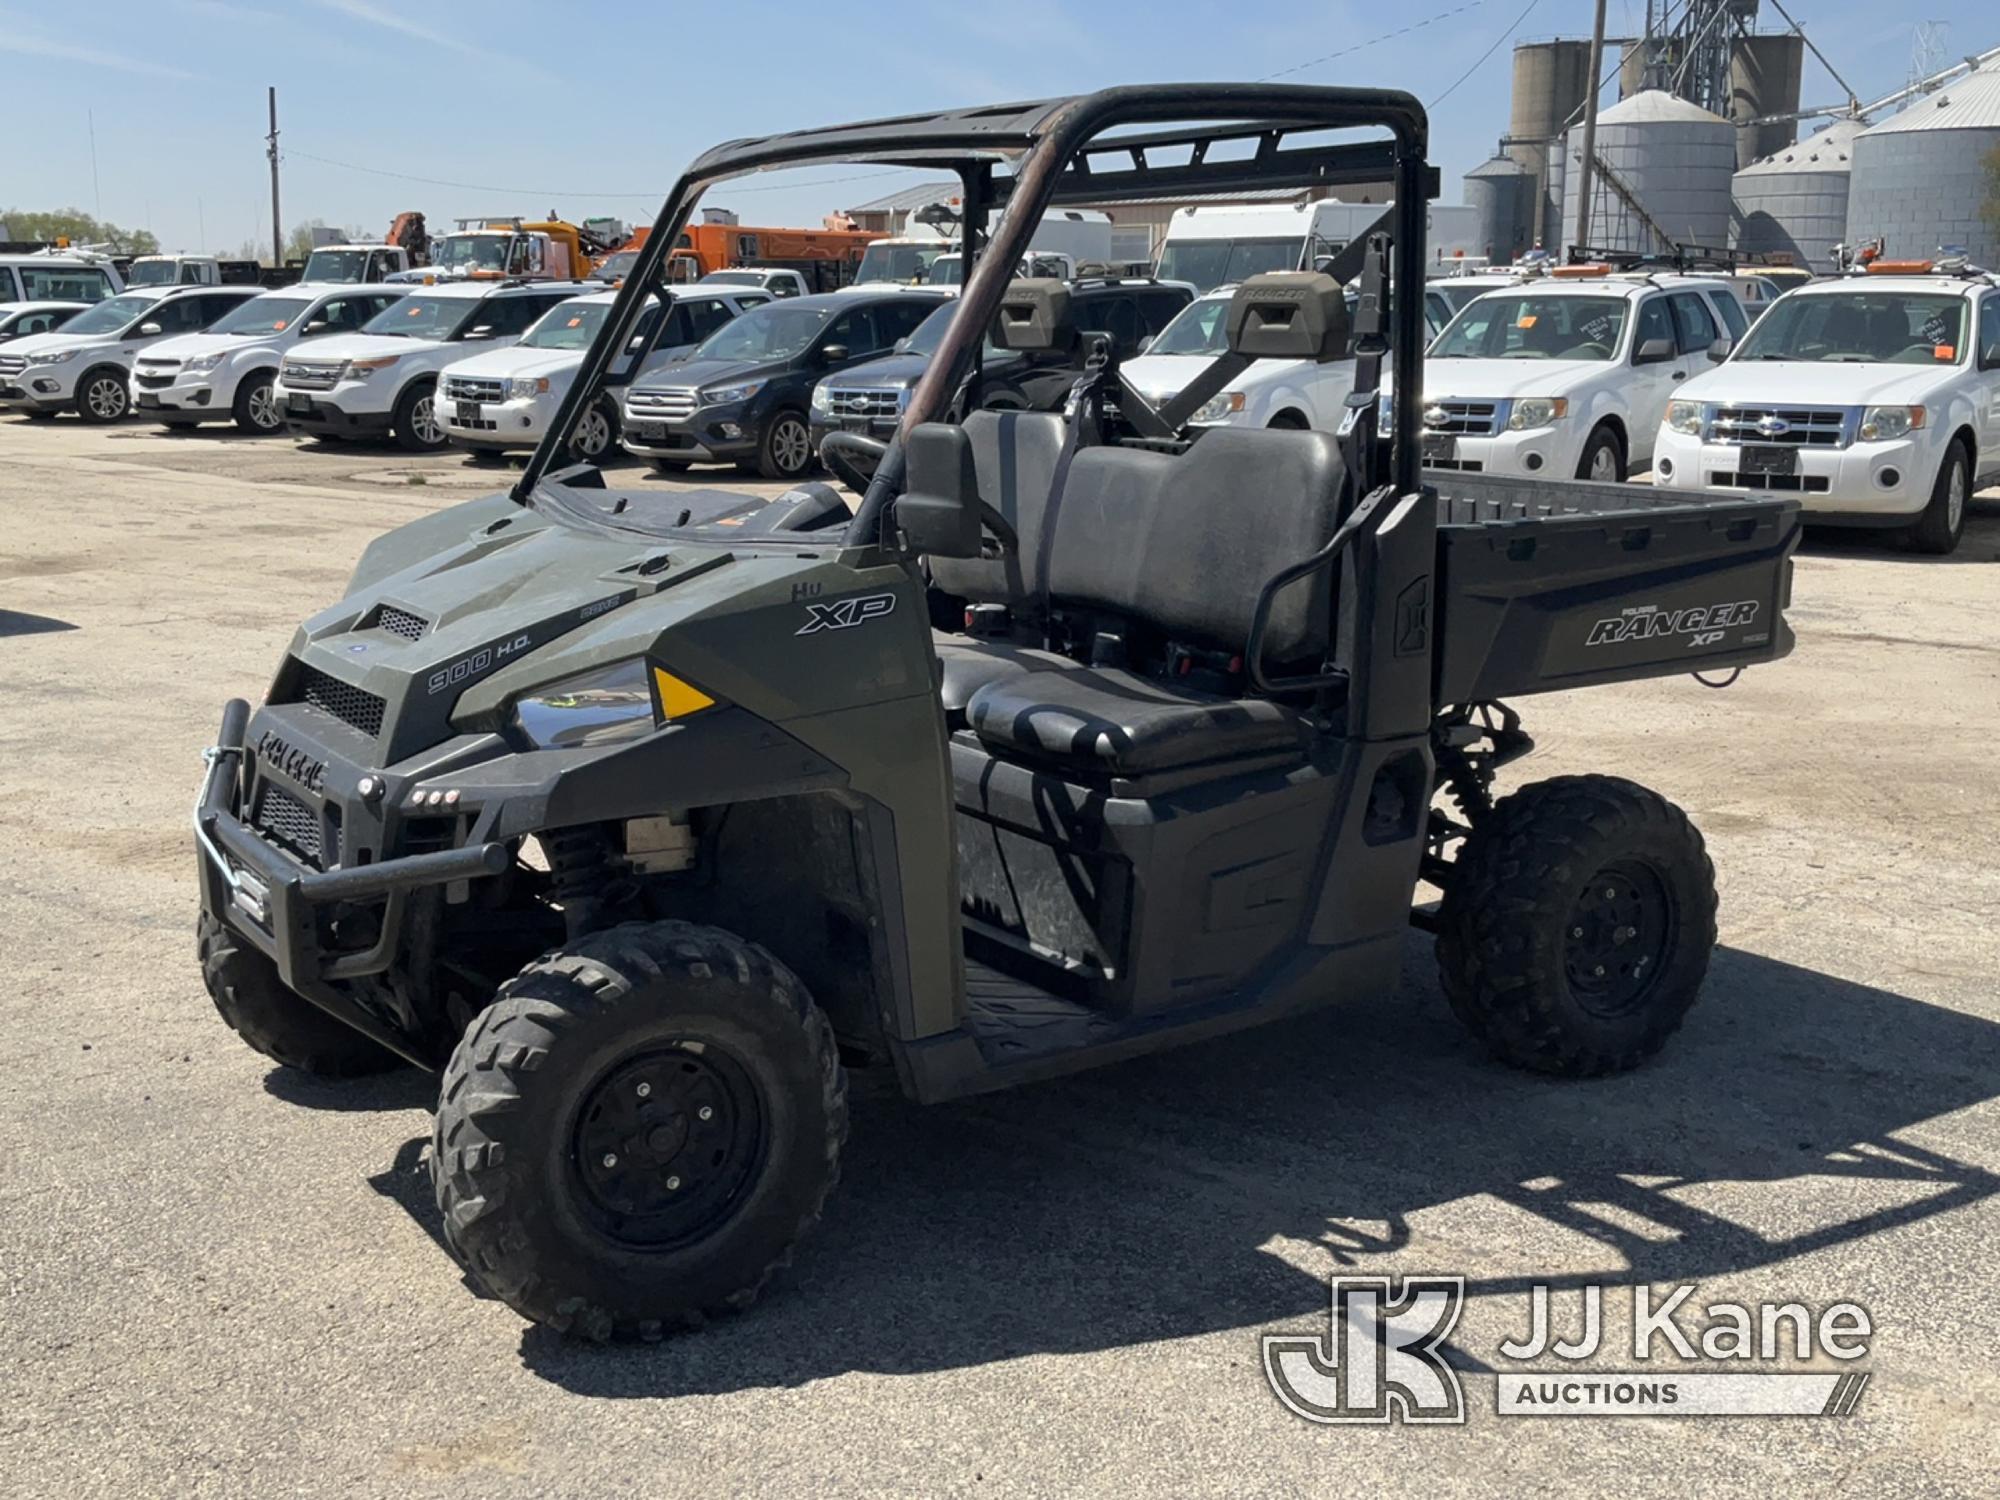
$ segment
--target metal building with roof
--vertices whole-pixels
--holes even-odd
[[[1947,246],[1962,246],[1979,265],[2000,267],[2000,230],[1985,211],[1997,194],[1988,163],[2000,146],[2000,64],[1988,63],[1951,81],[1855,138],[1846,229],[1850,244],[1884,237],[1887,256],[1922,259]]]
[[[1676,242],[1711,245],[1725,244],[1729,229],[1730,181],[1736,169],[1736,129],[1728,120],[1657,88],[1634,94],[1598,115],[1589,243],[1616,249],[1653,252]],[[1578,223],[1583,133],[1581,125],[1569,130],[1564,149],[1564,233]]]
[[[1742,251],[1788,258],[1791,264],[1818,271],[1831,270],[1833,248],[1846,238],[1854,139],[1868,127],[1860,120],[1842,119],[1747,166],[1732,178],[1732,245]]]

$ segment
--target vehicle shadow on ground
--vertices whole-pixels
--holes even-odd
[[[5,609],[0,609],[0,638],[37,634],[67,632],[80,628],[76,624],[56,618]]]
[[[1890,557],[1899,562],[1911,562],[1923,565],[1990,563],[2000,559],[2000,497],[1969,499],[1961,542],[1952,553],[1941,555],[1924,554],[1900,531],[1853,527],[1819,526],[1807,524],[1801,550],[1805,555],[1831,557]]]
[[[342,1113],[365,1113],[434,1108],[438,1094],[438,1076],[413,1066],[355,1079],[325,1079],[280,1065],[269,1070],[262,1083],[266,1092],[285,1103],[316,1111]]]
[[[857,1088],[843,1176],[819,1234],[751,1312],[656,1346],[594,1348],[530,1327],[520,1343],[524,1365],[571,1392],[604,1397],[653,1397],[785,1386],[855,1371],[896,1374],[973,1366],[1030,1354],[1091,1351],[1282,1321],[1302,1328],[1325,1316],[1327,1265],[1470,1274],[1473,1296],[1605,1281],[1686,1282],[1764,1266],[1981,1200],[2000,1187],[1995,1171],[1894,1140],[1894,1132],[2000,1093],[2000,1025],[1742,951],[1719,950],[1703,1002],[1663,1059],[1626,1077],[1572,1084],[1523,1075],[1491,1061],[1452,1022],[1432,977],[1428,942],[1413,938],[1402,1000],[1384,999],[1006,1095],[923,1109],[878,1085]],[[1400,1264],[1415,1214],[1447,1203],[1510,1248],[1521,1273],[1480,1279],[1476,1267]],[[376,1182],[436,1238],[437,1216],[415,1140]],[[1310,1273],[1270,1252],[1273,1240],[1286,1240]]]

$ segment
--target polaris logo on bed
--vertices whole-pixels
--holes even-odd
[[[800,636],[831,630],[850,628],[893,613],[897,597],[891,593],[864,596],[852,596],[829,604],[807,603],[808,613],[807,623],[794,633]]]
[[[1755,620],[1759,606],[1757,600],[1665,611],[1651,604],[1624,609],[1619,616],[1600,620],[1593,625],[1585,643],[1589,647],[1685,635],[1691,649],[1720,643],[1729,629],[1747,626]]]

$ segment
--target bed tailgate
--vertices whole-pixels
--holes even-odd
[[[1802,534],[1800,504],[1791,498],[1685,496],[1641,486],[1426,472],[1439,507],[1435,702],[1463,703],[1690,672],[1722,670],[1772,660],[1789,652],[1794,638],[1782,616],[1790,598],[1791,556]]]

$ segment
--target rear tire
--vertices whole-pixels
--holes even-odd
[[[399,397],[392,419],[392,431],[396,442],[404,451],[418,453],[438,452],[447,446],[448,434],[434,411],[435,382],[425,381],[413,385]]]
[[[282,984],[273,963],[204,911],[198,919],[197,946],[206,988],[223,1020],[250,1047],[284,1066],[322,1077],[345,1079],[407,1066],[404,1060],[323,1011]]]
[[[232,405],[232,418],[239,431],[251,436],[268,436],[281,431],[284,424],[283,414],[274,394],[275,371],[262,371],[248,376],[240,385]]]
[[[1576,478],[1611,483],[1623,483],[1627,477],[1626,457],[1623,443],[1616,431],[1608,426],[1600,426],[1591,433],[1579,461]]]
[[[74,404],[76,412],[84,421],[94,424],[107,424],[121,421],[130,414],[131,402],[128,378],[125,372],[113,366],[104,366],[86,372],[78,384]]]
[[[1658,1052],[1696,1000],[1716,938],[1714,873],[1701,837],[1678,806],[1632,782],[1605,776],[1572,776],[1533,784],[1505,798],[1473,825],[1439,910],[1437,950],[1442,986],[1455,1012],[1497,1057],[1518,1067],[1570,1077],[1596,1076],[1628,1070]]]
[[[810,470],[813,457],[809,426],[805,417],[797,411],[784,409],[773,414],[767,423],[758,449],[757,470],[766,480],[791,481],[802,477]]]
[[[1964,445],[1954,440],[1940,468],[1929,503],[1909,533],[1913,545],[1920,551],[1934,555],[1947,555],[1955,551],[1962,537],[1971,485],[1971,464]]]
[[[748,1306],[817,1220],[834,1181],[847,1126],[846,1081],[829,1024],[797,979],[764,949],[719,929],[667,921],[628,924],[583,938],[525,967],[466,1031],[442,1080],[430,1166],[447,1243],[474,1283],[531,1319],[589,1339],[646,1338]]]

